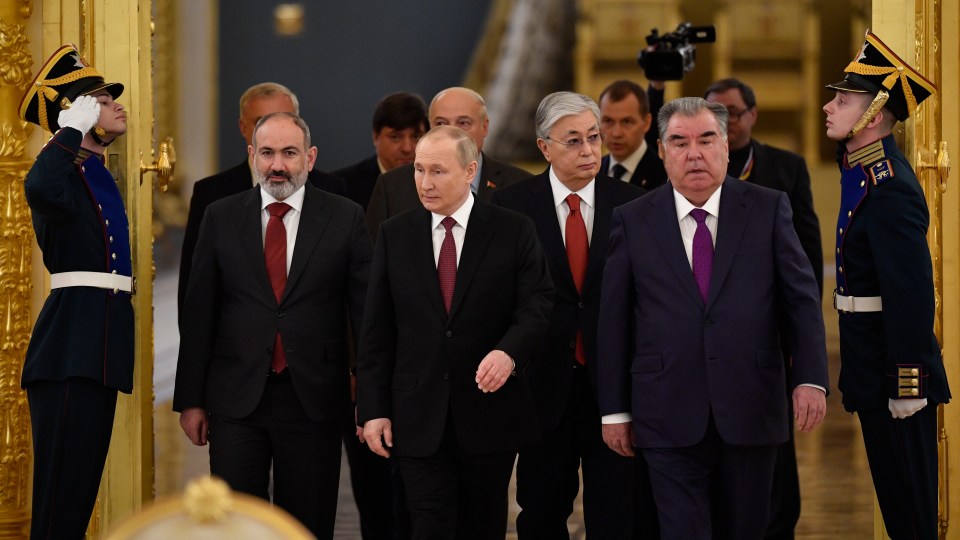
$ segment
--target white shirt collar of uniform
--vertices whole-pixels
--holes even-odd
[[[636,171],[640,161],[647,151],[648,146],[646,140],[642,140],[640,146],[629,156],[622,162],[616,160],[611,153],[610,160],[607,176],[612,176],[612,171],[614,166],[619,163],[632,175]]]
[[[549,173],[550,184],[553,196],[555,207],[559,206],[564,203],[567,196],[572,193],[576,193],[587,206],[591,208],[595,208],[595,179],[590,181],[588,184],[576,192],[571,191],[567,186],[562,183],[556,175],[551,166]]]
[[[673,191],[676,210],[678,221],[686,217],[692,209],[697,208],[675,189]],[[701,208],[717,219],[719,216],[719,204],[722,187],[722,183]]]
[[[288,204],[290,207],[298,212],[302,212],[302,208],[305,195],[305,187],[302,186],[288,197],[282,201],[277,200],[261,187],[261,212],[270,204],[276,202],[282,202]]]
[[[455,212],[450,215],[455,220],[457,224],[466,229],[470,214],[474,205],[474,197],[471,192],[464,202]],[[435,229],[439,226],[441,222],[446,216],[431,212],[432,218],[432,223],[431,230]]]

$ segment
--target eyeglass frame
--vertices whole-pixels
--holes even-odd
[[[729,108],[727,108],[728,116],[728,123],[733,122],[739,122],[742,116],[750,112],[756,107],[754,106],[752,107],[748,107],[740,111],[735,112]]]
[[[583,146],[584,142],[591,146],[600,146],[606,138],[606,133],[598,132],[582,138],[578,137],[571,137],[571,139],[575,139],[577,141],[572,143],[569,141],[560,141],[549,137],[545,137],[545,140],[557,143],[569,150],[580,150]],[[590,139],[595,136],[597,137],[596,142],[591,142]]]

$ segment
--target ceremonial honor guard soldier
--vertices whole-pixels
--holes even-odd
[[[948,402],[950,397],[940,349],[933,331],[935,306],[931,259],[926,238],[929,216],[922,189],[913,170],[891,133],[896,121],[905,121],[927,97],[936,91],[934,85],[890,50],[878,37],[868,32],[862,48],[845,70],[845,79],[827,87],[836,90],[835,98],[824,106],[827,136],[840,143],[841,200],[836,235],[836,277],[835,306],[839,313],[841,368],[839,383],[845,409],[858,414],[870,468],[887,533],[894,539],[937,539],[937,405]]]
[[[127,130],[125,108],[115,101],[125,88],[120,83],[109,83],[83,59],[73,45],[59,48],[40,70],[20,102],[19,116],[55,134],[42,150],[25,178],[24,189],[45,267],[50,273],[51,291],[35,324],[23,369],[22,385],[26,390],[30,409],[34,454],[34,468],[31,539],[79,539],[84,536],[96,498],[112,432],[118,390],[130,394],[133,385],[134,345],[133,279],[127,217],[119,188],[104,164],[103,149]]]

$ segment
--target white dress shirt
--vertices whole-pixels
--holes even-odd
[[[560,181],[551,167],[549,174],[549,178],[559,225],[564,245],[566,245],[566,221],[570,211],[566,203],[566,197],[572,193],[576,193],[580,198],[580,211],[585,225],[589,247],[592,240],[592,231],[595,213],[595,180],[591,181],[577,192],[573,192]]]
[[[455,242],[457,261],[458,267],[464,241],[466,229],[471,212],[474,205],[474,198],[471,193],[466,199],[462,205],[450,216],[457,222],[451,229]],[[434,256],[435,265],[438,263],[441,247],[447,231],[441,223],[446,216],[440,214],[432,213],[431,223],[433,252]]]
[[[305,190],[302,185],[299,189],[283,201],[278,201],[274,198],[265,190],[261,186],[261,241],[265,242],[266,229],[270,218],[270,213],[267,209],[268,205],[275,202],[282,202],[287,204],[292,208],[284,216],[282,220],[285,228],[287,241],[286,248],[286,265],[288,274],[291,265],[300,218],[305,194]]]
[[[621,165],[627,170],[619,180],[629,183],[638,166],[640,161],[645,154],[648,148],[645,138],[636,150],[622,162],[617,161],[611,153],[609,156],[609,167],[607,173],[608,176],[613,176],[613,167],[617,164]]]

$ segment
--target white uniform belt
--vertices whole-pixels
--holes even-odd
[[[882,303],[881,296],[865,297],[844,296],[834,293],[834,306],[838,311],[850,313],[877,312],[882,312]]]
[[[130,293],[133,291],[133,278],[130,276],[100,272],[74,271],[51,274],[51,289],[82,286],[122,291]]]

